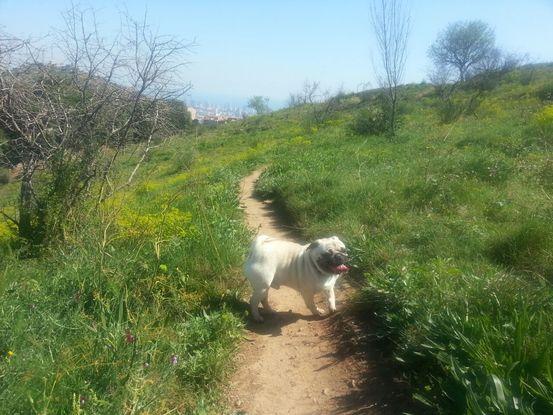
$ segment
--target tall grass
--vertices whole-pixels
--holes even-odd
[[[241,336],[243,310],[241,300],[243,281],[239,271],[250,236],[243,224],[237,198],[239,180],[249,169],[255,154],[246,157],[216,156],[208,148],[198,155],[189,139],[176,139],[147,162],[133,187],[119,193],[98,208],[87,206],[64,243],[50,248],[41,258],[21,260],[6,238],[0,241],[4,247],[0,256],[0,413],[80,413],[95,414],[118,413],[194,413],[221,412],[219,386],[231,368],[231,358]],[[120,167],[123,174],[132,166],[132,155]],[[195,162],[183,153],[195,154]],[[204,147],[211,147],[206,137]]]
[[[250,236],[244,226],[237,199],[239,179],[255,165],[271,164],[256,187],[259,194],[274,200],[307,238],[337,233],[349,243],[355,272],[366,281],[357,301],[361,314],[377,321],[378,333],[412,385],[414,396],[428,407],[427,413],[460,414],[553,414],[553,290],[552,163],[546,94],[553,75],[549,66],[512,72],[495,90],[485,94],[469,115],[463,115],[450,124],[441,123],[432,89],[425,85],[405,86],[400,126],[394,139],[375,135],[371,129],[355,128],[376,93],[340,97],[339,110],[317,125],[305,121],[312,108],[289,109],[203,132],[193,139],[175,139],[152,155],[131,187],[116,194],[101,207],[87,206],[64,241],[36,259],[18,259],[11,228],[0,220],[0,413],[222,413],[219,386],[229,371],[242,326],[244,285],[240,269]],[[14,183],[0,186],[0,205],[9,210],[17,200]],[[134,167],[131,149],[118,163],[122,175]]]

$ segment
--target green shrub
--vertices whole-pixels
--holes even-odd
[[[539,112],[536,115],[535,119],[538,127],[541,133],[547,138],[553,138],[553,105],[549,105],[544,108]]]
[[[355,116],[351,124],[351,128],[354,133],[361,135],[378,135],[386,132],[388,123],[385,112],[381,106],[372,105],[367,108],[360,110]]]
[[[0,185],[9,183],[10,181],[10,172],[8,169],[0,168]]]
[[[533,68],[519,68],[519,69],[512,72],[511,75],[513,75],[514,81],[518,81],[521,85],[527,86],[533,83],[536,78],[536,70]]]
[[[553,81],[542,86],[536,91],[536,95],[540,100],[545,101],[553,101]]]
[[[171,161],[170,166],[166,173],[167,175],[171,175],[188,171],[198,156],[198,151],[194,147],[190,146],[190,148],[177,150],[172,153]]]
[[[498,263],[522,273],[535,273],[541,275],[553,283],[553,225],[549,222],[544,222],[535,220],[525,221],[525,222],[510,229],[502,231],[497,239],[492,241],[489,251],[490,256]]]
[[[463,112],[462,103],[457,99],[450,97],[448,98],[440,99],[435,104],[437,108],[438,115],[442,123],[448,124],[458,119]]]

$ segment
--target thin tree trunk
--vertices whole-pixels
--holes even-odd
[[[19,220],[18,233],[19,237],[30,242],[33,237],[33,226],[32,222],[33,214],[33,197],[31,179],[32,176],[28,174],[24,174],[21,181],[19,201]]]

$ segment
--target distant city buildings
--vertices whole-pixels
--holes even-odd
[[[252,114],[252,110],[248,108],[228,106],[220,107],[206,103],[192,101],[186,105],[191,116],[192,120],[196,120],[202,124],[215,124],[238,120],[242,119]]]
[[[187,109],[190,114],[192,120],[197,120],[197,111],[194,107],[188,106],[187,105]]]

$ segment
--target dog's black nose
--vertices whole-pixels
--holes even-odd
[[[339,265],[341,265],[347,263],[349,260],[349,258],[347,254],[343,253],[336,253],[334,256],[334,262]]]

